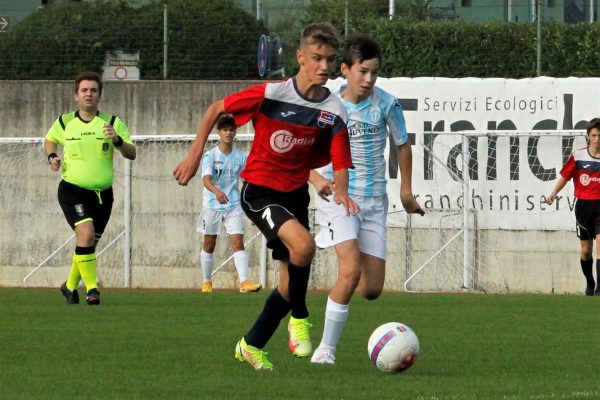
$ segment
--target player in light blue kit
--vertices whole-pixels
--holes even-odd
[[[200,255],[200,263],[203,275],[202,293],[212,293],[213,254],[216,246],[216,241],[223,224],[229,237],[235,265],[240,283],[240,293],[260,291],[261,285],[251,282],[248,278],[249,263],[247,254],[244,247],[244,214],[240,205],[239,176],[246,163],[247,154],[238,150],[233,144],[236,133],[236,124],[232,115],[224,114],[217,119],[217,129],[220,140],[218,145],[207,151],[202,159],[202,177],[204,185],[203,196],[203,210],[199,217],[197,230],[204,235],[203,240],[203,248]]]
[[[349,302],[355,290],[369,300],[377,299],[383,290],[385,275],[388,200],[386,186],[386,162],[384,154],[388,135],[391,134],[396,145],[401,179],[400,198],[406,212],[424,215],[424,211],[415,199],[412,192],[412,152],[406,129],[402,108],[394,96],[375,86],[381,59],[381,48],[373,38],[360,34],[353,34],[346,40],[341,70],[347,81],[339,90],[339,95],[348,112],[348,122],[352,159],[355,169],[350,169],[348,193],[359,204],[361,211],[358,215],[348,215],[343,208],[331,201],[331,193],[336,190],[332,182],[331,167],[327,166],[318,172],[312,170],[310,180],[319,195],[317,199],[317,219],[321,227],[316,242],[319,247],[335,246],[339,271],[337,280],[330,293],[327,304],[323,336],[319,347],[314,351],[311,362],[321,364],[334,364],[337,346],[349,313]]]

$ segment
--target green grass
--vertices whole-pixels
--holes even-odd
[[[95,307],[84,305],[67,306],[57,289],[0,289],[0,399],[13,399],[319,399],[600,399],[598,367],[600,336],[598,311],[600,299],[578,296],[554,295],[465,295],[385,294],[373,303],[357,297],[351,302],[350,317],[338,350],[336,366],[311,365],[308,360],[292,357],[287,349],[285,320],[266,348],[275,367],[272,372],[258,371],[233,359],[234,344],[249,328],[262,307],[267,293],[245,294],[221,291],[206,296],[196,291],[102,290],[102,305]],[[421,354],[415,365],[403,374],[391,375],[380,372],[371,365],[366,350],[368,337],[375,327],[387,321],[401,321],[411,326],[420,338]],[[309,293],[309,301],[315,346],[321,337],[326,293]]]

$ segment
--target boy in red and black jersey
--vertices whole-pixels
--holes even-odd
[[[572,179],[574,184],[574,193],[576,200],[575,210],[577,234],[581,245],[581,257],[580,262],[583,273],[586,278],[586,287],[585,294],[589,296],[600,295],[600,260],[596,260],[596,268],[598,284],[594,289],[595,283],[592,270],[593,262],[593,241],[600,232],[600,118],[594,118],[587,124],[587,135],[588,145],[573,152],[560,172],[560,177],[552,192],[548,197],[546,203],[551,205],[562,188]],[[600,245],[597,239],[596,244],[597,259],[600,254]]]
[[[231,113],[239,127],[252,119],[255,136],[242,177],[244,182],[241,194],[242,207],[247,216],[259,228],[266,238],[268,247],[273,249],[273,257],[280,261],[279,285],[271,294],[254,325],[236,346],[235,357],[242,362],[248,362],[256,369],[273,369],[263,349],[282,319],[291,311],[291,317],[288,325],[290,350],[298,357],[309,357],[312,351],[310,339],[306,295],[311,263],[317,248],[308,224],[308,209],[310,198],[307,181],[311,170],[333,162],[335,190],[334,202],[343,205],[348,213],[358,213],[359,207],[348,195],[348,170],[352,165],[346,121],[347,114],[339,99],[324,86],[335,66],[336,52],[339,46],[338,34],[329,23],[310,24],[302,30],[297,58],[300,67],[297,75],[287,81],[257,85],[212,103],[202,119],[196,138],[188,154],[173,170],[174,177],[182,185],[186,185],[197,171],[207,138],[221,112]]]

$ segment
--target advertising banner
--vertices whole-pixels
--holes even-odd
[[[461,210],[466,197],[468,207],[477,210],[478,227],[524,230],[574,230],[575,224],[573,213],[574,202],[572,182],[566,185],[553,205],[549,207],[545,202],[557,181],[561,167],[573,150],[586,146],[585,127],[588,120],[600,116],[599,98],[600,78],[558,78],[540,77],[531,79],[429,78],[378,78],[377,85],[396,96],[403,108],[410,139],[413,144],[413,191],[422,206],[437,210]],[[390,210],[400,210],[397,159],[388,155],[390,179],[389,188]],[[474,131],[482,135],[468,137],[465,143],[468,149],[466,160],[468,173],[463,175],[463,136],[457,132]],[[341,78],[327,85],[333,88],[343,83]],[[414,223],[419,225],[421,218],[413,218]],[[463,176],[467,182],[466,196]]]

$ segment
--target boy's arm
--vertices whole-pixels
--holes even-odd
[[[399,165],[401,181],[400,186],[400,198],[403,206],[407,213],[417,213],[423,216],[425,212],[413,196],[412,189],[412,150],[410,141],[408,141],[397,147],[398,165]]]
[[[188,153],[176,166],[173,171],[173,175],[180,185],[187,185],[190,179],[194,177],[199,167],[205,145],[209,135],[216,123],[219,116],[224,111],[224,102],[222,99],[214,102],[210,105],[200,122],[196,137]]]
[[[348,184],[349,178],[348,169],[340,169],[334,172],[334,202],[337,204],[342,204],[346,211],[347,215],[360,213],[360,208],[348,194]]]
[[[323,177],[320,173],[315,170],[310,170],[309,181],[314,187],[317,194],[324,200],[328,201],[327,196],[333,194],[334,182]]]
[[[560,191],[562,190],[568,181],[567,179],[566,179],[561,175],[554,188],[550,195],[547,197],[546,202],[548,205],[552,205],[552,204]]]
[[[220,204],[226,204],[230,201],[229,200],[226,194],[221,191],[212,181],[212,176],[210,175],[206,175],[201,179],[203,179],[203,183],[205,188],[212,192],[215,196],[217,200]]]

